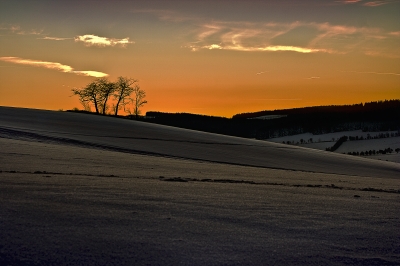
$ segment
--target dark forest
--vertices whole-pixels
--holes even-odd
[[[352,130],[375,131],[400,130],[400,100],[386,100],[384,101],[369,102],[351,105],[329,106],[320,106],[258,112],[237,114],[230,118],[219,117],[184,113],[166,113],[151,111],[146,113],[146,121],[149,122],[189,129],[234,136],[259,139],[264,139],[299,134],[306,132],[314,134],[321,134]],[[261,119],[262,116],[281,116],[283,117],[272,119]]]

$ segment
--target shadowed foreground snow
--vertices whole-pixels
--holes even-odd
[[[0,107],[0,265],[8,265],[197,265],[398,265],[400,261],[399,235],[398,231],[400,202],[398,174],[399,164],[383,162],[269,143],[178,129],[118,119],[79,114]]]

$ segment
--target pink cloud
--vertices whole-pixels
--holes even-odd
[[[342,0],[340,1],[335,1],[337,2],[345,4],[353,4],[363,1],[361,0]]]
[[[396,37],[400,37],[400,31],[396,31],[398,32],[390,32],[389,34]]]
[[[365,6],[374,7],[383,5],[391,3],[387,1],[372,1],[362,4]]]

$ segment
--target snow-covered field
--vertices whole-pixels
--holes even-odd
[[[398,225],[400,221],[399,164],[262,141],[250,140],[107,117],[72,113],[0,107],[0,265],[177,265],[307,265],[311,264],[326,265],[399,265],[400,259]]]
[[[345,131],[329,133],[325,134],[315,135],[311,133],[306,133],[295,135],[268,139],[268,141],[277,142],[275,143],[280,143],[289,141],[297,143],[297,142],[300,143],[301,139],[308,142],[309,139],[312,138],[314,143],[315,142],[332,142],[336,141],[341,137],[343,136],[362,137],[365,139],[369,136],[372,138],[384,133],[388,133],[389,135],[397,133],[397,131],[374,132],[364,132],[361,130],[355,130],[351,131]]]
[[[393,137],[373,139],[381,134],[389,134],[389,136],[397,133],[397,131],[373,132],[364,132],[360,130],[355,130],[353,131],[347,131],[316,135],[309,133],[295,135],[277,138],[268,139],[268,141],[278,143],[289,142],[298,146],[314,149],[324,150],[333,146],[338,139],[343,136],[364,138],[364,140],[350,140],[343,143],[335,152],[340,153],[357,152],[373,150],[384,150],[391,147],[394,150],[400,147],[400,137]],[[393,152],[392,154],[368,156],[366,158],[390,161],[400,163],[400,155]],[[369,135],[372,139],[367,139]],[[312,138],[312,142],[308,141]],[[304,143],[301,142],[302,139]]]

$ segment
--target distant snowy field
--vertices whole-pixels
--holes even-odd
[[[266,140],[272,142],[279,143],[288,142],[293,143],[298,146],[314,149],[322,150],[326,150],[326,148],[332,147],[339,138],[343,136],[363,138],[365,140],[349,140],[343,143],[334,153],[363,152],[371,150],[377,150],[389,148],[395,149],[400,147],[400,137],[393,137],[374,139],[373,138],[382,134],[389,134],[389,136],[397,133],[397,131],[371,132],[364,132],[360,130],[356,130],[354,131],[347,131],[316,135],[309,133],[295,135],[277,138],[273,138]],[[380,155],[366,156],[366,158],[391,161],[400,163],[400,155],[393,152],[392,154]],[[366,139],[369,135],[372,139]],[[313,142],[309,142],[311,138]]]

